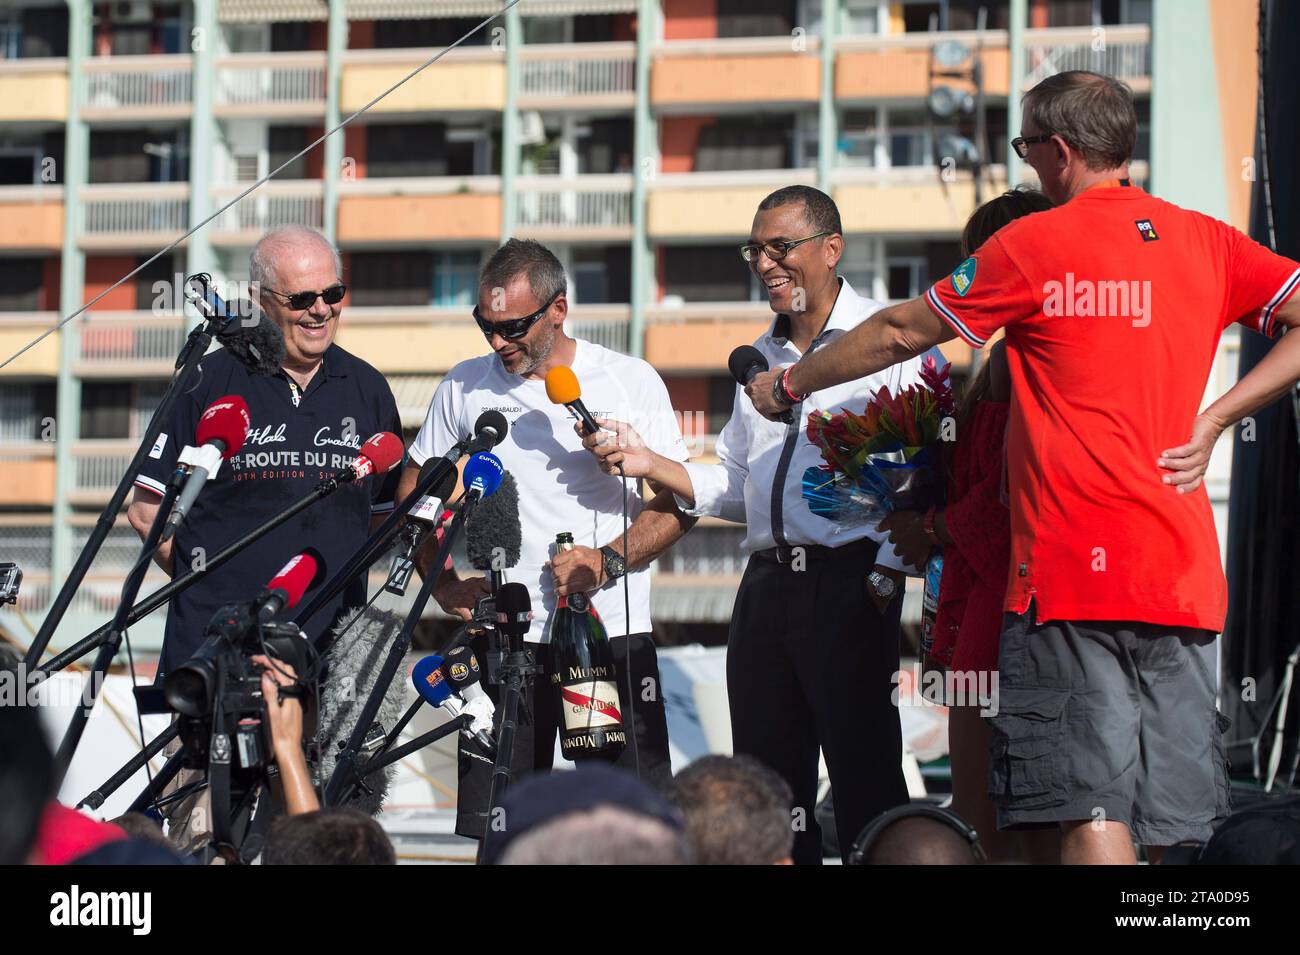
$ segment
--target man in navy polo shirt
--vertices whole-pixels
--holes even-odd
[[[184,573],[300,499],[320,482],[355,461],[361,443],[378,431],[402,432],[392,391],[378,370],[334,344],[345,292],[337,253],[320,233],[301,227],[285,227],[266,234],[249,255],[252,292],[261,309],[283,332],[287,353],[280,370],[272,376],[254,376],[222,348],[203,357],[198,387],[178,399],[154,449],[138,476],[128,518],[143,538],[152,523],[181,448],[194,442],[198,418],[217,397],[235,393],[248,403],[252,426],[244,445],[208,483],[173,538],[160,547],[155,560],[171,574]],[[319,550],[332,574],[364,543],[377,516],[391,510],[400,469],[345,485],[295,516],[170,602],[160,667],[164,673],[184,663],[200,645],[208,622],[223,603],[252,598],[290,557],[310,546]],[[304,631],[312,638],[331,626],[340,611],[364,604],[367,588],[362,574],[307,622]]]

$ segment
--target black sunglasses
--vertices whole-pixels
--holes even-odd
[[[301,311],[311,308],[319,296],[328,305],[338,304],[345,296],[348,287],[342,283],[325,289],[319,292],[313,291],[303,291],[292,293],[285,293],[267,288],[262,289],[284,300],[292,310]]]
[[[493,334],[498,334],[504,339],[510,341],[518,340],[525,336],[534,324],[541,319],[563,292],[563,290],[555,293],[547,303],[535,312],[527,316],[503,321],[491,322],[482,317],[476,304],[472,314],[481,331],[490,340]]]
[[[1018,156],[1022,159],[1027,158],[1028,147],[1033,144],[1044,143],[1050,141],[1053,135],[1047,133],[1029,137],[1016,137],[1011,140],[1011,144]]]

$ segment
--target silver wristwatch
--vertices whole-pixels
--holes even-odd
[[[873,570],[868,576],[868,581],[876,595],[888,600],[896,596],[897,586],[893,579],[879,571]]]

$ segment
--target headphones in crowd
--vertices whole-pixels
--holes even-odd
[[[987,864],[987,857],[979,842],[978,834],[974,828],[949,809],[929,803],[910,803],[882,813],[866,826],[856,839],[847,861],[849,865],[864,865],[875,844],[887,829],[895,823],[908,818],[927,818],[942,822],[956,832],[970,847],[977,864]]]

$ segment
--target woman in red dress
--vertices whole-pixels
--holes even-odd
[[[1010,517],[1004,483],[1005,438],[1010,406],[1010,381],[1003,340],[991,345],[987,358],[965,393],[955,415],[957,439],[946,458],[947,490],[945,507],[928,513],[900,510],[879,524],[909,563],[922,568],[936,547],[943,549],[944,562],[930,659],[922,665],[942,667],[955,677],[951,685],[975,697],[991,691],[995,698],[999,639],[1010,554]],[[999,832],[988,792],[991,740],[978,698],[950,699],[949,746],[953,788],[952,809],[977,830],[990,861],[1058,862],[1057,832]],[[1012,190],[980,206],[969,219],[962,234],[962,257],[969,256],[1000,228],[1016,218],[1051,208],[1050,200],[1033,190]]]

